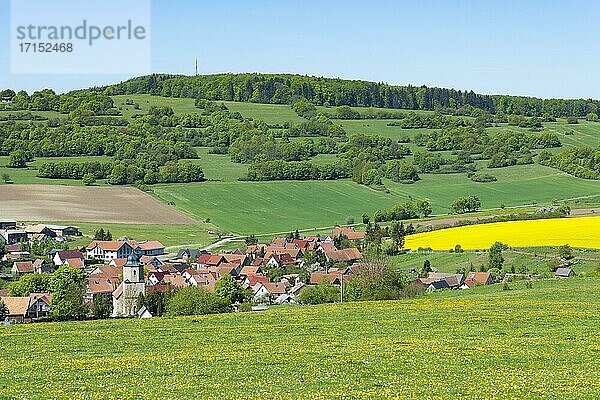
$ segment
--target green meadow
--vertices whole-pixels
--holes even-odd
[[[468,271],[472,268],[479,270],[482,265],[487,265],[488,259],[488,253],[484,251],[466,251],[457,253],[448,251],[419,252],[415,251],[401,255],[390,257],[391,265],[405,272],[412,270],[420,270],[423,266],[425,260],[429,260],[432,268],[440,272],[449,273],[454,273],[461,269]],[[529,273],[543,273],[549,271],[549,263],[558,258],[557,249],[550,247],[533,247],[529,248],[511,248],[502,252],[505,261],[503,266],[510,270],[513,266],[517,272],[525,267]],[[600,266],[600,251],[592,249],[573,249],[573,255],[578,262],[573,267],[577,274],[595,272]]]
[[[387,191],[376,191],[356,184],[348,180],[300,182],[281,181],[277,182],[242,182],[238,180],[247,173],[247,165],[232,163],[228,155],[209,154],[208,148],[197,148],[200,159],[188,161],[201,165],[208,181],[200,183],[157,185],[152,187],[152,195],[200,221],[209,220],[224,231],[245,234],[285,231],[296,228],[309,229],[347,222],[349,216],[359,223],[364,212],[371,214],[376,211],[410,199],[430,199],[435,214],[449,213],[449,205],[455,198],[474,193],[482,199],[482,209],[544,204],[557,200],[577,198],[597,199],[600,194],[600,182],[580,179],[557,170],[536,164],[495,169],[487,169],[484,162],[477,162],[481,170],[497,177],[498,182],[478,183],[472,181],[464,174],[421,174],[421,180],[414,184],[400,184],[384,179]],[[170,106],[177,113],[195,112],[194,99],[170,98],[146,95],[114,96],[116,105],[126,118],[147,112],[152,105]],[[563,118],[554,123],[544,123],[544,131],[557,133],[564,146],[584,145],[595,146],[600,143],[600,124],[579,120],[579,124],[567,124]],[[230,110],[240,112],[244,117],[262,119],[271,124],[303,121],[288,105],[224,102]],[[425,129],[403,129],[397,126],[388,126],[389,120],[337,120],[349,134],[359,133],[397,138],[407,136],[412,139],[416,133],[429,131]],[[24,169],[6,168],[7,157],[0,157],[0,174],[8,174],[15,184],[55,184],[82,185],[78,180],[55,180],[36,178],[37,167],[40,163],[56,159],[38,158]],[[491,135],[508,130],[529,132],[522,128],[501,124],[487,129]],[[335,155],[326,154],[314,157],[312,161],[320,165],[335,160]],[[91,160],[108,161],[109,157],[68,157],[72,161]],[[412,150],[418,149],[416,145],[408,143]],[[130,99],[135,105],[125,104]]]
[[[600,348],[599,281],[590,277],[564,280],[534,281],[532,289],[526,289],[524,282],[512,282],[508,291],[496,284],[465,291],[448,291],[400,301],[341,303],[318,306],[285,306],[258,313],[244,313],[178,318],[126,319],[0,326],[0,398],[78,398],[93,399],[114,398],[288,399],[308,398],[363,399],[399,398],[414,399],[568,399],[596,399],[600,397],[598,352]]]

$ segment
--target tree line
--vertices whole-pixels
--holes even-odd
[[[118,84],[91,90],[109,95],[140,94],[149,94],[170,97],[204,98],[211,100],[220,100],[280,104],[290,104],[303,97],[316,105],[388,108],[416,110],[457,109],[469,106],[481,109],[490,114],[511,114],[529,116],[540,116],[547,114],[556,117],[584,117],[591,113],[598,114],[598,101],[589,99],[543,99],[533,97],[479,94],[469,91],[423,86],[396,86],[387,84],[355,80],[347,80],[286,74],[244,74],[221,74],[198,76],[188,76],[157,74],[134,78]]]

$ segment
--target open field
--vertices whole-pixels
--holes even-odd
[[[406,248],[415,249],[420,247],[425,248],[429,247],[436,250],[444,250],[452,248],[458,243],[465,249],[482,249],[489,248],[494,242],[499,241],[512,247],[558,246],[568,244],[573,247],[600,249],[600,216],[589,217],[550,219],[526,221],[514,221],[476,225],[445,229],[436,231],[411,235],[406,238]]]
[[[9,156],[0,156],[0,176],[4,174],[8,174],[14,184],[36,184],[59,185],[65,185],[82,186],[83,184],[81,180],[59,179],[49,179],[37,177],[37,169],[40,164],[47,162],[51,162],[68,161],[72,162],[91,161],[105,162],[111,160],[111,157],[101,156],[62,157],[54,157],[36,158],[33,162],[27,163],[27,168],[10,168],[6,167]],[[4,185],[5,183],[3,179],[0,179],[0,185]]]
[[[131,187],[83,187],[48,185],[4,185],[0,191],[1,216],[27,221],[33,220],[46,221],[71,221],[144,224],[196,224],[194,220],[162,204],[143,192]]]
[[[283,124],[287,122],[296,123],[307,121],[296,114],[292,109],[290,105],[268,104],[249,103],[224,101],[224,103],[230,111],[238,112],[246,118],[250,118],[262,120],[270,124]]]
[[[470,194],[480,195],[483,209],[546,203],[555,200],[600,194],[600,183],[573,177],[550,168],[537,165],[510,167],[494,170],[499,182],[485,183],[476,183],[467,178],[466,174],[438,175],[430,174],[422,176],[422,180],[410,185],[403,185],[385,179],[385,184],[390,193],[372,190],[348,180],[324,181],[241,182],[233,180],[235,173],[229,173],[236,166],[223,156],[215,156],[223,163],[223,168],[212,165],[212,172],[207,174],[208,179],[221,178],[227,182],[208,182],[188,184],[159,185],[154,187],[154,196],[164,202],[174,202],[176,207],[200,221],[211,217],[211,221],[225,230],[240,233],[266,233],[301,228],[312,228],[344,223],[352,216],[357,223],[365,212],[371,215],[378,209],[384,209],[411,199],[430,199],[435,214],[444,214],[450,212],[450,204],[455,198]]]
[[[228,231],[243,234],[288,231],[298,228],[318,228],[346,223],[349,216],[354,217],[356,221],[360,221],[360,216],[365,212],[373,213],[379,207],[390,207],[396,203],[398,199],[384,192],[376,191],[347,180],[336,181],[288,181],[266,182],[208,182],[196,184],[170,185],[157,185],[153,187],[153,196],[166,203],[173,202],[176,208],[198,220],[210,218],[213,223]]]
[[[397,268],[405,272],[412,269],[419,270],[423,267],[424,260],[429,260],[433,268],[441,272],[454,273],[460,269],[469,270],[473,267],[479,270],[482,265],[487,265],[488,259],[488,253],[479,251],[467,251],[456,253],[447,251],[419,252],[413,252],[391,257],[391,264]],[[502,252],[505,261],[503,266],[510,270],[514,266],[516,271],[525,266],[528,272],[534,272],[541,273],[549,271],[549,262],[557,257],[557,247],[529,247],[527,248],[511,248]],[[577,274],[593,272],[600,268],[600,251],[593,249],[573,249],[573,255],[578,262],[573,267]]]
[[[196,248],[204,247],[213,242],[218,240],[215,236],[208,233],[208,231],[212,231],[216,232],[218,229],[211,224],[202,223],[181,225],[169,224],[130,224],[118,223],[84,222],[71,222],[59,221],[58,224],[63,225],[74,225],[78,226],[83,234],[81,237],[73,237],[74,240],[69,242],[69,247],[76,247],[87,246],[93,237],[95,231],[102,228],[106,231],[110,231],[114,239],[125,237],[138,241],[143,241],[158,240],[166,246],[168,251],[173,251],[169,247],[177,246],[178,247],[188,246]],[[45,221],[34,221],[41,223]]]
[[[107,397],[148,399],[163,398],[244,399],[350,398],[355,399],[393,398],[398,399],[455,398],[482,399],[553,399],[562,398],[597,399],[600,395],[598,352],[600,348],[599,279],[576,279],[533,282],[533,289],[525,289],[523,281],[510,284],[513,290],[503,291],[499,284],[461,292],[447,292],[401,301],[355,303],[275,309],[262,313],[248,313],[172,319],[118,320],[21,325],[0,328],[0,398],[75,398],[98,399]],[[149,345],[148,339],[170,345]]]

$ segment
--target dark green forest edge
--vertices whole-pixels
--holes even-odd
[[[598,121],[598,100],[570,100],[477,94],[449,89],[406,86],[392,86],[380,83],[288,75],[226,74],[194,77],[158,75],[137,78],[115,85],[58,95],[49,89],[31,94],[3,90],[1,110],[15,112],[0,116],[0,155],[9,155],[10,167],[23,167],[35,157],[110,156],[112,161],[58,162],[42,163],[37,175],[46,178],[79,179],[92,183],[97,179],[105,179],[108,184],[136,184],[140,187],[156,183],[195,182],[205,180],[201,167],[183,160],[197,158],[196,146],[210,147],[215,154],[228,154],[234,162],[249,164],[246,180],[293,180],[350,178],[359,183],[383,189],[382,178],[386,177],[396,182],[411,183],[420,179],[419,173],[466,173],[476,182],[494,182],[495,176],[477,171],[477,162],[485,161],[489,169],[537,162],[585,179],[600,179],[600,148],[581,147],[555,152],[544,150],[562,146],[557,135],[540,131],[544,124],[551,124],[558,118],[567,118],[569,123],[578,124],[578,118]],[[124,118],[110,96],[144,94],[196,98],[197,113],[177,114],[169,107],[151,107],[147,113],[140,113],[130,120]],[[243,117],[240,113],[229,111],[219,100],[291,105],[304,122],[277,125]],[[405,129],[428,128],[429,132],[392,139],[381,136],[354,134],[348,136],[338,119],[385,119]],[[528,129],[528,133],[505,132],[490,137],[484,129],[497,123],[503,123]],[[336,154],[335,162],[316,164],[309,160],[319,154]],[[55,111],[62,115],[58,118],[39,117],[33,111]],[[412,141],[419,147],[413,152],[406,144]],[[436,113],[416,113],[408,110],[430,110]],[[375,108],[363,110],[349,108],[355,106]],[[325,106],[324,112],[315,106]],[[411,154],[414,161],[405,160]]]

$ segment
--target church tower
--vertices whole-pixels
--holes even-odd
[[[136,316],[137,310],[137,300],[140,294],[145,294],[145,290],[144,267],[140,261],[141,256],[138,252],[134,252],[128,256],[127,261],[123,267],[123,280],[120,287],[113,293],[113,314],[124,316]]]

